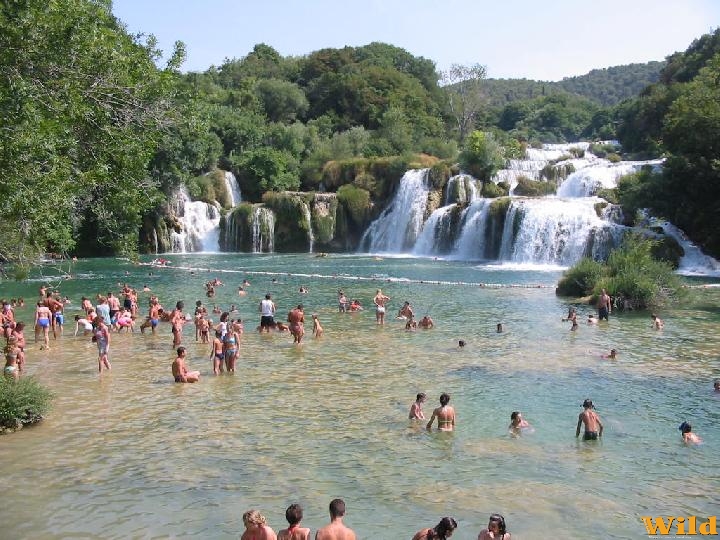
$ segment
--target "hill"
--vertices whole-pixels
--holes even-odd
[[[625,65],[593,70],[583,76],[569,77],[557,82],[522,79],[487,79],[483,85],[490,105],[502,107],[514,101],[529,99],[564,93],[581,96],[604,106],[612,106],[628,98],[638,95],[645,87],[658,81],[665,62],[654,61],[646,63]]]

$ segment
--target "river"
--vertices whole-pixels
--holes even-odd
[[[647,534],[639,516],[711,516],[720,508],[720,394],[713,394],[712,379],[720,375],[720,290],[717,279],[695,279],[681,305],[659,311],[665,330],[652,331],[648,312],[612,314],[609,322],[590,327],[583,322],[592,307],[578,304],[581,325],[575,333],[561,320],[572,302],[554,296],[560,268],[512,267],[445,260],[359,256],[200,254],[170,256],[172,267],[154,268],[114,259],[84,260],[64,268],[74,279],[49,278],[74,303],[66,310],[66,335],[42,352],[29,338],[27,369],[56,394],[53,410],[41,424],[0,438],[3,469],[2,538],[237,538],[243,530],[242,512],[258,508],[276,531],[285,527],[284,509],[295,501],[305,508],[304,524],[314,530],[328,522],[327,503],[337,496],[347,501],[346,523],[362,538],[405,539],[448,514],[460,523],[453,539],[475,539],[492,512],[503,513],[514,539],[641,538]],[[161,324],[157,335],[112,334],[111,372],[98,377],[96,348],[89,338],[73,337],[71,324],[82,297],[108,292],[126,281],[140,290],[146,283],[168,308],[183,299],[190,313],[195,300],[205,300],[203,283],[216,276],[225,283],[213,301],[224,309],[235,303],[246,326],[237,373],[213,377],[208,346],[195,343],[192,324],[184,329],[189,368],[202,371],[198,385],[173,384],[170,370],[173,355],[169,325]],[[273,295],[281,318],[300,301],[323,322],[325,336],[294,346],[288,334],[258,335],[258,301],[268,292]],[[448,392],[459,417],[455,433],[430,432],[406,420],[409,407],[420,390],[428,393],[428,417],[442,392]],[[583,399],[592,398],[607,429],[600,443],[581,443],[573,436]],[[410,333],[392,316],[407,299],[418,316],[431,315],[437,327]],[[24,296],[31,305],[43,280],[39,276],[26,283],[2,283],[2,297]],[[370,306],[377,287],[391,298],[386,325],[378,326]],[[507,431],[511,411],[520,410],[535,430],[513,439]],[[337,313],[337,290],[363,302],[367,310],[352,314]],[[689,448],[682,444],[678,425],[687,419],[705,444]],[[616,362],[600,358],[612,348],[619,349]],[[27,305],[18,318],[31,322],[33,310]],[[251,282],[245,297],[236,290],[245,278]],[[149,293],[140,293],[144,311]]]

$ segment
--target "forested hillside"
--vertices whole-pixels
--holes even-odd
[[[529,79],[487,79],[482,86],[489,106],[501,107],[515,101],[539,98],[560,93],[574,94],[604,106],[613,106],[625,99],[636,96],[647,86],[658,81],[660,73],[666,62],[653,61],[643,64],[632,64],[593,70],[583,76],[569,77],[557,82],[528,80]]]
[[[271,200],[274,193],[289,190],[337,192],[347,214],[366,220],[408,167],[441,162],[445,174],[457,161],[461,149],[487,162],[472,165],[485,172],[531,143],[620,137],[627,150],[652,155],[668,152],[672,182],[649,194],[636,188],[635,206],[652,196],[657,208],[671,207],[680,195],[691,195],[672,215],[693,234],[704,234],[712,222],[697,206],[716,199],[717,134],[717,33],[700,38],[688,51],[671,56],[658,81],[638,97],[611,108],[599,102],[619,98],[648,81],[659,63],[611,68],[557,83],[486,80],[483,66],[457,66],[448,73],[438,73],[434,62],[385,43],[316,51],[301,57],[284,57],[267,44],[257,44],[245,57],[232,59],[203,73],[180,73],[186,49],[179,41],[163,66],[153,37],[131,36],[112,14],[110,0],[30,0],[0,4],[0,179],[0,261],[26,266],[46,251],[87,255],[138,252],[139,231],[165,219],[171,195],[184,186],[193,199],[217,202],[227,211],[216,177],[206,174],[219,169],[234,172],[249,203]],[[720,252],[715,240],[705,243]]]

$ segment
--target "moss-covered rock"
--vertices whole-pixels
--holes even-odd
[[[482,196],[487,198],[491,198],[506,197],[508,194],[507,184],[501,185],[500,183],[496,184],[492,182],[488,181],[489,182],[483,182],[481,192]]]
[[[552,182],[534,181],[525,177],[520,177],[514,191],[514,194],[519,196],[538,197],[554,194],[556,191],[556,183]]]
[[[275,213],[275,250],[279,252],[299,252],[308,251],[310,247],[310,232],[312,224],[308,219],[310,211],[302,193],[294,192],[266,192],[263,196],[263,203]]]

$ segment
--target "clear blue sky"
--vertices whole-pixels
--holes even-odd
[[[686,49],[692,40],[720,26],[720,0],[442,0],[370,0],[351,2],[338,0],[113,0],[113,13],[126,24],[129,33],[155,34],[162,50],[168,53],[177,39],[186,43],[188,55],[183,71],[204,71],[212,65],[220,66],[226,58],[243,58],[258,43],[267,43],[284,56],[303,56],[322,48],[364,45],[376,41],[388,43],[434,61],[440,71],[454,63],[486,65],[490,78],[526,78],[540,80],[556,80],[586,73],[592,69],[662,59],[669,54]]]

